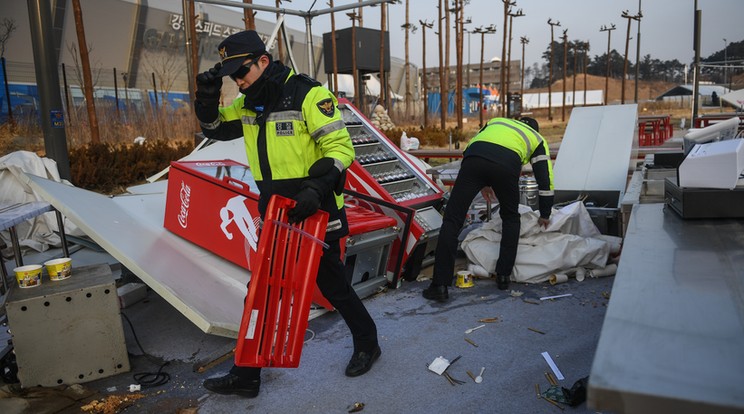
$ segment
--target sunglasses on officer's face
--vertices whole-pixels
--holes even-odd
[[[244,77],[250,72],[251,67],[259,61],[262,56],[259,56],[247,63],[239,67],[233,74],[229,75],[232,80],[235,81]]]

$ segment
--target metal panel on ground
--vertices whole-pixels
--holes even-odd
[[[205,332],[235,338],[238,331],[249,272],[167,231],[163,226],[165,206],[165,194],[128,195],[111,197],[33,176],[28,176],[30,186],[80,228],[90,237],[184,315]]]

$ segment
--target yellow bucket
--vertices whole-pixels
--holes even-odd
[[[71,276],[71,258],[58,258],[60,259],[55,259],[44,262],[44,264],[47,270],[50,280],[57,281],[66,279]]]
[[[19,287],[23,288],[27,288],[34,287],[41,285],[42,265],[28,265],[17,267],[14,270]]]
[[[455,283],[458,288],[469,288],[474,286],[473,279],[472,275],[467,271],[458,271],[456,275],[457,275],[456,279],[456,283]]]

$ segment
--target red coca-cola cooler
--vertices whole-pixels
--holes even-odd
[[[169,174],[164,226],[168,230],[240,266],[250,270],[257,250],[260,215],[258,211],[258,190],[250,168],[243,164],[230,160],[214,160],[212,161],[184,161],[172,162]]]
[[[249,167],[232,160],[211,160],[207,161],[184,161],[172,162],[169,174],[164,226],[168,230],[246,269],[254,271],[252,264],[257,263],[258,233],[260,229],[260,215],[258,211],[258,189]],[[342,256],[350,282],[361,298],[374,293],[378,287],[388,282],[387,266],[392,244],[399,234],[395,220],[379,212],[374,212],[361,206],[347,205],[350,234],[342,239]],[[316,290],[313,301],[330,309],[330,304]]]

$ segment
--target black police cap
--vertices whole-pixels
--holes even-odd
[[[222,66],[219,72],[219,76],[225,76],[230,75],[237,71],[246,59],[252,58],[262,55],[266,53],[266,47],[256,31],[250,30],[239,32],[229,36],[219,44],[218,49],[221,60]]]

